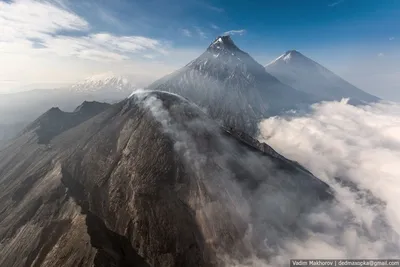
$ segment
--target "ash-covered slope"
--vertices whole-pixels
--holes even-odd
[[[283,241],[302,237],[301,218],[321,203],[333,199],[329,187],[298,165],[284,158],[246,135],[224,131],[195,106],[181,97],[165,92],[144,92],[113,106],[94,117],[54,137],[50,142],[51,146],[38,144],[38,137],[34,130],[26,132],[0,152],[0,266],[62,266],[66,267],[87,266],[138,266],[171,267],[222,266],[230,260],[240,261],[255,255],[266,259],[275,253]]]
[[[256,133],[259,120],[268,116],[278,114],[285,110],[295,108],[303,104],[312,102],[309,96],[281,83],[278,79],[267,73],[264,68],[249,55],[238,48],[229,36],[219,36],[202,55],[181,69],[157,81],[148,87],[151,89],[172,92],[187,98],[205,109],[212,118],[220,121],[223,125],[247,132],[252,135]]]
[[[295,50],[292,50],[285,53],[266,66],[266,71],[278,78],[282,82],[291,86],[299,90],[322,98],[322,100],[340,100],[343,98],[349,98],[355,102],[357,101],[368,102],[378,101],[380,99],[365,92],[346,81],[326,68]]]

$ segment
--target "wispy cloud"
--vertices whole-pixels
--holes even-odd
[[[210,28],[217,30],[221,28],[214,24],[209,25],[212,27]]]
[[[242,29],[238,30],[231,30],[224,33],[224,35],[242,35],[246,33],[246,30],[245,29]]]
[[[383,57],[384,55],[384,53],[379,53],[378,55],[379,57]]]
[[[153,59],[157,56],[149,54],[146,54],[142,56],[145,58],[149,59]]]
[[[77,14],[68,1],[60,0],[45,1],[27,0],[0,1],[0,62],[8,67],[0,72],[0,91],[9,90],[13,88],[26,86],[30,84],[47,84],[48,88],[53,84],[68,83],[78,80],[92,72],[101,72],[112,69],[118,72],[129,70],[132,74],[149,75],[155,78],[170,72],[176,68],[175,63],[166,62],[170,56],[181,64],[188,59],[179,54],[179,49],[172,49],[172,44],[165,40],[160,40],[146,36],[118,34],[101,30],[98,25],[91,26],[88,19]],[[99,19],[115,27],[120,23],[124,27],[126,26],[109,11],[103,14],[99,14]],[[16,83],[10,84],[7,80],[16,80]],[[178,54],[169,56],[171,52]]]
[[[224,9],[210,4],[204,3],[203,3],[205,7],[211,10],[216,12],[221,13],[225,11]]]
[[[191,0],[190,2],[200,7],[216,12],[221,13],[226,11],[222,8],[211,4],[206,2],[207,1],[201,0]]]
[[[224,12],[224,9],[222,8],[217,7],[209,5],[208,8],[212,10],[220,13]]]
[[[17,0],[12,2],[0,2],[0,23],[2,26],[2,33],[0,36],[1,41],[6,42],[20,39],[35,38],[42,38],[47,37],[52,34],[56,34],[60,31],[84,31],[89,29],[89,22],[73,13],[46,2],[42,2],[26,0]]]
[[[338,5],[344,2],[346,0],[341,0],[334,2],[328,5],[329,7],[333,7]]]
[[[192,37],[192,32],[188,29],[183,29],[181,30],[183,35],[187,37]]]
[[[389,37],[389,41],[391,41],[395,40],[395,37]]]
[[[97,33],[82,37],[60,36],[44,40],[43,44],[47,50],[61,56],[73,56],[86,59],[102,61],[103,60],[126,60],[131,58],[132,54],[151,51],[163,54],[167,53],[158,40],[153,39],[140,36],[117,36],[107,33]]]
[[[207,38],[207,34],[203,31],[203,29],[199,27],[195,27],[195,29],[197,33],[200,37],[201,38],[205,39]]]
[[[10,2],[0,2],[0,23],[3,29],[0,38],[0,51],[5,53],[24,54],[39,54],[50,53],[62,56],[70,56],[93,60],[125,60],[130,58],[134,53],[150,51],[163,54],[167,54],[165,44],[158,40],[141,36],[118,36],[106,32],[90,33],[90,25],[85,19],[64,8],[60,5],[47,2],[42,2],[30,0],[17,0]],[[118,22],[111,16],[102,17],[112,22]],[[72,32],[79,33],[72,36],[67,32]]]
[[[125,29],[126,27],[121,20],[109,12],[102,8],[98,7],[96,11],[99,18],[106,23],[110,25],[115,26],[122,29]]]

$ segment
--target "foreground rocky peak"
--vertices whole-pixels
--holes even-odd
[[[328,186],[296,164],[267,149],[261,151],[251,137],[223,130],[196,106],[182,97],[164,92],[141,92],[60,133],[50,140],[51,148],[37,143],[31,130],[20,136],[0,153],[0,266],[67,266],[122,266],[187,267],[230,266],[232,262],[239,263],[255,255],[266,260],[277,252],[284,239],[302,238],[301,226],[302,218],[320,204],[333,200]]]

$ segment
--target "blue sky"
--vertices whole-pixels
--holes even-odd
[[[385,81],[385,87],[378,90],[391,92],[400,89],[400,81],[395,77],[400,76],[399,52],[400,32],[400,0],[282,0],[278,1],[174,0],[78,0],[54,0],[44,1],[24,0],[0,1],[0,25],[5,25],[6,36],[0,37],[0,59],[13,62],[16,68],[0,74],[0,90],[22,85],[47,83],[51,86],[58,82],[72,82],[88,75],[103,71],[128,72],[151,80],[170,72],[188,62],[201,53],[216,36],[233,30],[233,37],[238,46],[248,52],[262,64],[266,64],[287,50],[296,49],[338,73],[368,91],[373,91]],[[28,63],[21,67],[14,61],[24,62],[24,54],[32,65],[42,65],[47,67],[35,73]],[[45,73],[55,64],[57,71],[53,76]],[[21,79],[21,68],[30,74]]]
[[[127,0],[119,0],[113,1],[103,0],[76,4],[77,13],[85,17],[95,25],[94,29],[100,31],[105,29],[125,35],[142,35],[174,41],[177,46],[205,46],[217,35],[233,29],[245,29],[247,33],[243,38],[236,38],[237,42],[245,49],[253,52],[280,51],[291,48],[313,50],[321,47],[344,46],[349,46],[353,48],[373,48],[379,50],[385,46],[391,47],[388,39],[400,34],[400,1],[396,0],[291,0],[269,1],[212,1],[190,0],[186,1],[176,0],[141,0],[137,1]],[[120,23],[119,27],[114,25],[110,25],[109,21],[100,19],[97,12],[88,13],[87,6],[97,6]],[[199,37],[199,31],[203,31],[208,38],[186,38],[179,29],[186,29],[190,31],[193,37]]]
[[[91,22],[94,30],[102,31],[106,30],[125,35],[140,35],[173,41],[176,46],[205,46],[217,35],[233,29],[246,29],[246,36],[235,39],[244,49],[258,53],[279,51],[292,48],[309,50],[335,46],[349,46],[353,48],[373,48],[379,50],[385,46],[390,47],[389,38],[400,34],[400,1],[396,0],[318,0],[238,1],[167,0],[101,0],[99,1],[72,1],[71,5],[76,12]],[[193,38],[187,38],[180,29],[189,30]],[[200,32],[204,33],[207,38],[201,38]],[[108,15],[99,16],[99,11]],[[100,11],[93,10],[93,6],[97,7]]]

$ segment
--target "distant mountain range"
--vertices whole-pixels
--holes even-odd
[[[258,121],[268,116],[277,115],[287,110],[309,104],[315,101],[314,97],[294,89],[282,83],[276,78],[266,72],[263,66],[258,63],[248,54],[237,47],[229,36],[219,36],[207,49],[204,53],[181,69],[151,84],[147,89],[167,91],[178,94],[189,99],[200,106],[206,109],[208,114],[225,126],[241,130],[254,135],[257,130]]]
[[[378,101],[379,98],[365,92],[346,81],[326,68],[295,50],[291,50],[283,54],[272,62],[265,66],[266,71],[278,78],[280,81],[306,93],[314,95],[319,97],[323,100],[340,100],[343,98],[349,98],[354,101],[369,102]]]
[[[89,77],[84,80],[73,85],[68,89],[71,91],[77,93],[85,93],[83,94],[92,93],[97,93],[102,92],[107,93],[111,92],[115,94],[121,94],[126,97],[127,95],[131,94],[133,90],[137,89],[137,86],[132,83],[128,78],[123,76],[117,75],[111,72],[102,74],[96,75]]]
[[[1,95],[0,100],[0,140],[8,139],[13,136],[25,126],[47,110],[53,107],[58,107],[63,110],[68,111],[72,111],[80,104],[84,101],[97,101],[101,102],[114,103],[122,100],[129,96],[137,87],[130,81],[127,78],[110,73],[96,75],[88,78],[69,87],[50,90],[34,90],[23,92]]]

